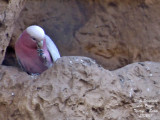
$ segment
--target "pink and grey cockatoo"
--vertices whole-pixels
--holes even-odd
[[[33,26],[30,26],[25,30],[24,31],[16,42],[15,45],[15,51],[17,59],[23,70],[30,74],[39,74],[51,67],[53,64],[60,56],[59,52],[56,46],[49,36],[47,36],[42,28],[36,25],[31,25]]]

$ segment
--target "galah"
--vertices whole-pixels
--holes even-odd
[[[19,63],[23,70],[27,72],[29,74],[39,74],[51,67],[53,64],[60,56],[59,52],[56,46],[49,36],[47,36],[42,28],[36,25],[32,25],[25,29],[18,39],[15,44],[15,51],[17,59]]]

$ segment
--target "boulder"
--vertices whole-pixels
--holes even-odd
[[[143,119],[147,120],[154,119],[159,119],[160,115],[158,112],[160,109],[160,94],[159,88],[160,82],[159,83],[160,75],[160,63],[150,62],[144,62],[134,63],[114,71],[110,71],[103,68],[100,65],[96,64],[94,60],[84,57],[73,56],[69,57],[63,57],[58,60],[51,69],[49,69],[43,73],[39,76],[30,76],[23,72],[19,71],[15,68],[11,67],[7,67],[1,66],[0,95],[0,119],[6,120],[8,119],[12,120],[16,119],[31,120],[62,120],[66,119],[73,120],[83,120],[81,119],[96,120],[121,119],[125,120],[130,119],[128,120]]]

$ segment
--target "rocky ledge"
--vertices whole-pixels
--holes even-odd
[[[123,120],[136,120],[140,119],[149,120],[158,120],[160,117],[159,110],[160,112],[160,88],[159,90],[160,82],[160,63],[150,62],[144,62],[134,63],[117,70],[113,71],[109,71],[96,64],[94,60],[84,57],[80,57],[73,56],[69,57],[63,57],[58,60],[51,69],[49,69],[43,73],[39,76],[31,76],[21,71],[16,68],[12,67],[0,66],[0,120],[5,120],[54,120],[76,120]]]

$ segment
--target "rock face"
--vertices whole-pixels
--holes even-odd
[[[0,95],[0,119],[5,120],[9,119],[10,120],[18,119],[19,120],[54,120],[67,120],[65,119],[74,120],[106,120],[111,119],[128,120],[139,120],[137,119],[151,120],[149,119],[157,120],[160,118],[160,114],[158,113],[160,110],[160,93],[159,89],[160,83],[159,78],[160,80],[160,63],[148,62],[135,63],[114,71],[110,71],[106,70],[98,65],[92,60],[88,58],[82,57],[61,57],[55,64],[52,68],[46,71],[36,78],[32,77],[28,75],[23,72],[18,72],[17,68],[7,67],[1,66]]]
[[[137,61],[160,61],[160,31],[159,13],[160,5],[160,0],[72,0],[0,0],[0,62],[4,64],[0,66],[0,120],[87,120],[159,120],[160,116],[160,92],[159,88],[160,84],[160,63],[152,62],[140,62],[129,64]],[[62,57],[55,63],[53,67],[39,76],[30,76],[24,72],[13,66],[17,66],[14,51],[14,44],[18,37],[25,28],[33,24],[40,25],[54,41],[58,47],[62,56],[67,56],[76,55],[87,56],[95,59],[99,64],[87,57]],[[4,59],[5,52],[6,55]],[[116,69],[121,67],[121,69]]]
[[[87,56],[93,58],[101,65],[106,69],[113,70],[134,62],[141,61],[160,61],[160,54],[159,56],[160,49],[160,34],[159,32],[160,26],[159,22],[160,16],[159,17],[160,1],[158,0],[87,0],[44,0],[27,0],[26,4],[17,21],[16,25],[10,46],[14,46],[15,41],[25,28],[33,24],[37,24],[43,27],[48,35],[54,40],[60,51],[61,55],[76,55]],[[14,65],[13,60],[7,63]],[[7,51],[13,51],[13,49]],[[11,57],[7,58],[10,59]]]
[[[24,5],[25,0],[1,0],[0,3],[0,62],[1,64],[4,58],[6,49],[9,43],[15,26],[14,26],[17,19]]]

